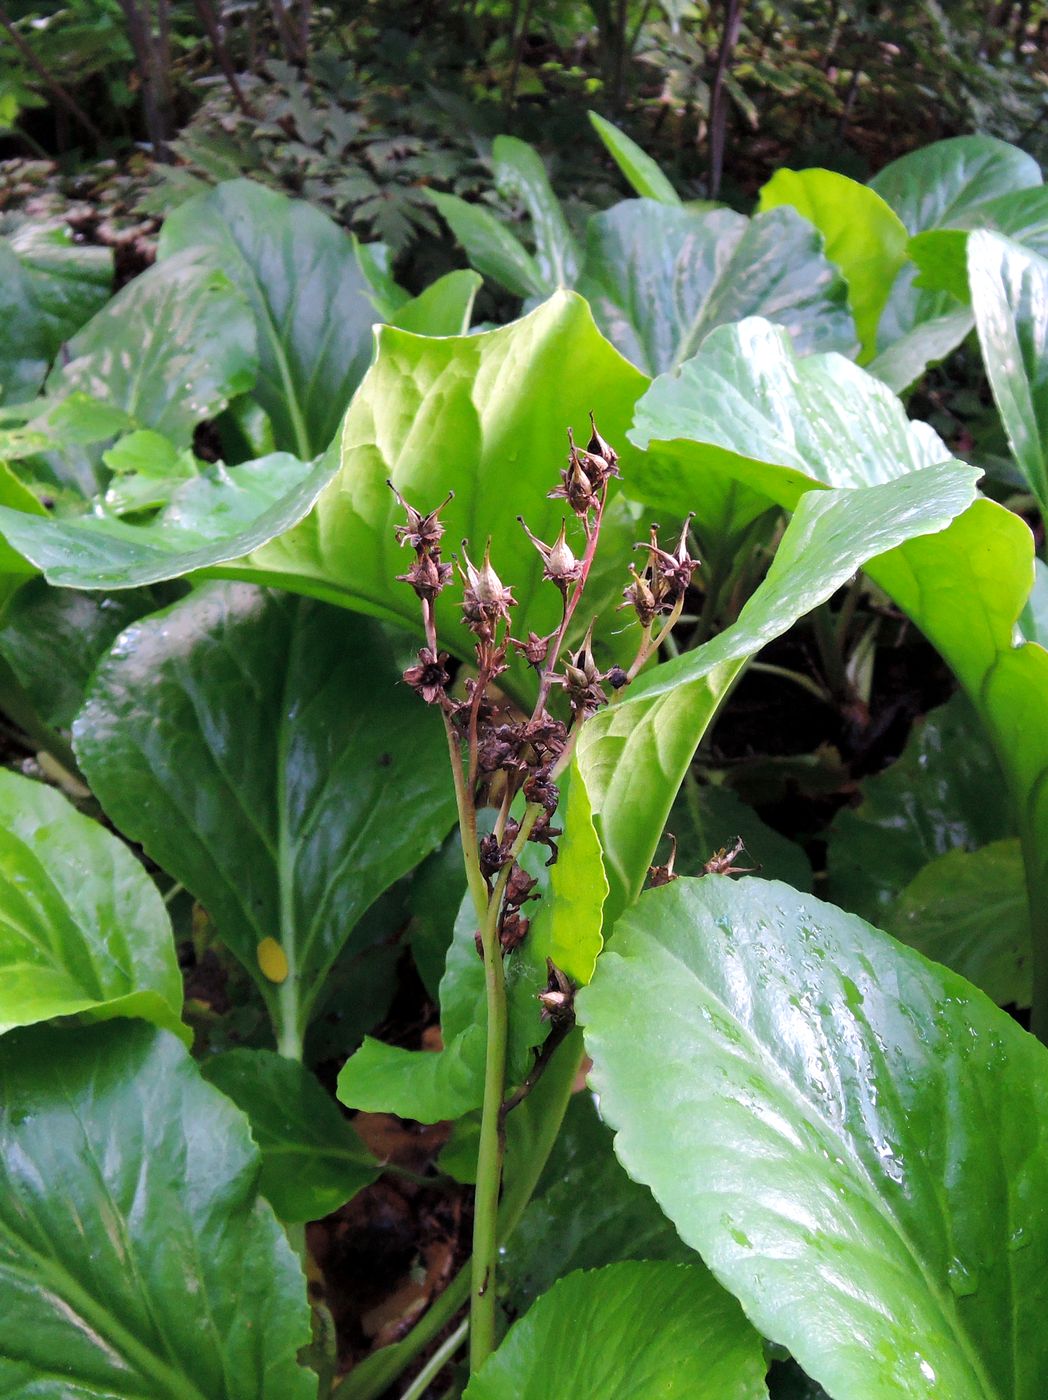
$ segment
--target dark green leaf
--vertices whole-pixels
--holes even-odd
[[[244,299],[221,269],[204,267],[192,252],[156,266],[132,281],[69,341],[63,363],[52,372],[47,384],[48,395],[61,398],[78,391],[124,412],[136,427],[150,428],[181,447],[189,446],[195,425],[218,414],[232,398],[252,388],[258,366],[250,311]]]
[[[562,1275],[579,1268],[591,1269],[626,1260],[647,1259],[695,1262],[695,1254],[684,1245],[646,1188],[632,1181],[615,1158],[610,1131],[600,1122],[591,1094],[579,1093],[573,1097],[544,1175],[545,1182],[523,1214],[501,1255],[500,1280],[510,1312],[521,1314]]]
[[[973,209],[999,197],[1042,184],[1042,176],[1036,160],[1016,147],[982,134],[947,139],[925,146],[888,164],[869,183],[897,214],[912,235],[933,228],[956,227],[958,218],[967,218]]]
[[[309,1312],[301,1269],[268,1205],[257,1198],[258,1156],[243,1116],[216,1090],[203,1083],[195,1064],[172,1037],[144,1026],[119,1023],[79,1030],[40,1028],[11,1035],[0,1046],[0,1230],[0,1393],[61,1400],[309,1400],[317,1394],[316,1376],[296,1365],[296,1353],[310,1338]]]
[[[967,697],[961,693],[917,722],[901,756],[892,766],[860,784],[861,805],[838,813],[828,838],[829,897],[837,904],[878,924],[885,923],[899,894],[927,863],[953,849],[972,850],[1013,832],[1014,825],[998,762]]]
[[[745,847],[744,864],[758,864],[765,878],[781,879],[799,889],[810,890],[812,883],[811,863],[803,848],[767,825],[730,787],[712,783],[698,783],[689,780],[678,796],[667,821],[667,828],[678,840],[675,872],[680,875],[700,875],[705,862],[719,849],[729,847],[737,836],[742,836]]]
[[[657,1262],[624,1262],[591,1272],[577,1272],[559,1281],[510,1331],[500,1347],[471,1378],[463,1400],[550,1400],[551,1395],[571,1396],[573,1400],[628,1400],[632,1397],[658,1397],[662,1400],[762,1400],[766,1395],[762,1344],[733,1298],[701,1267]]]
[[[523,297],[546,294],[550,291],[534,259],[515,236],[486,209],[452,195],[429,190],[428,195],[477,270],[516,295]]]
[[[236,585],[210,587],[126,630],[99,669],[74,733],[77,755],[94,791],[113,821],[204,903],[225,942],[256,979],[269,1006],[282,1046],[299,1044],[325,976],[369,904],[440,840],[455,817],[440,720],[401,683],[385,637],[373,624],[310,601]]]
[[[951,1400],[1040,1400],[1048,1357],[1048,1338],[1040,1324],[1039,1288],[1048,1236],[1048,1147],[1039,1106],[1048,1091],[1048,1058],[1045,1049],[971,985],[856,918],[775,882],[708,877],[651,891],[625,918],[578,1005],[604,1116],[618,1131],[616,1151],[631,1175],[651,1187],[660,1205],[766,1335],[788,1347],[807,1372],[839,1400],[949,1396]]]
[[[190,1038],[180,1019],[182,986],[169,919],[158,890],[130,851],[99,824],[80,814],[55,789],[0,769],[0,1032],[59,1016],[83,1013],[94,1020],[139,1016]]]
[[[1018,839],[999,840],[973,852],[955,848],[931,861],[910,882],[889,914],[888,928],[894,935],[930,958],[942,963],[972,982],[1000,1005],[1030,1006],[1032,998],[1030,925],[1022,855]]]
[[[110,293],[113,276],[112,252],[108,249],[77,244],[67,224],[47,224],[31,218],[7,238],[0,239],[0,320],[4,327],[4,341],[0,351],[0,402],[15,403],[32,397],[40,388],[62,344],[103,307]]]
[[[333,1212],[377,1178],[381,1169],[342,1113],[305,1066],[265,1049],[237,1049],[208,1058],[201,1066],[202,1076],[229,1097],[247,1116],[253,1137],[263,1155],[259,1189],[282,1220],[295,1224],[319,1219]]]
[[[822,237],[792,209],[777,209],[748,219],[725,208],[701,212],[640,199],[620,203],[589,221],[585,261],[577,289],[590,301],[597,324],[620,351],[647,374],[668,372],[696,353],[709,331],[748,316],[762,316],[786,326],[801,353],[823,350],[852,351],[856,346],[855,327],[847,307],[847,285],[822,253]]]
[[[272,420],[277,447],[307,460],[326,450],[371,358],[374,312],[350,236],[317,208],[247,180],[234,180],[185,202],[165,220],[158,253],[162,261],[185,249],[212,267],[221,269],[249,300],[257,329],[259,373],[256,395]]]

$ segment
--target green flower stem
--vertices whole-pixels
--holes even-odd
[[[495,1281],[498,1244],[498,1212],[505,1141],[503,1106],[505,1086],[508,1016],[503,959],[498,926],[502,898],[512,870],[542,809],[539,804],[529,804],[507,861],[492,892],[481,930],[485,974],[487,1021],[485,1076],[474,1206],[473,1252],[471,1261],[470,1370],[474,1373],[495,1347],[496,1307]]]
[[[403,1395],[402,1400],[421,1400],[431,1383],[454,1355],[465,1339],[469,1325],[466,1319],[459,1325],[441,1345],[421,1370]]]

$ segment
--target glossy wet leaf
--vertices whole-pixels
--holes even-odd
[[[477,273],[466,270],[451,272],[436,280],[419,295],[400,306],[389,318],[391,324],[417,334],[442,336],[463,335],[468,331],[475,297],[482,281]]]
[[[901,756],[885,770],[859,784],[860,804],[837,813],[827,840],[828,894],[833,902],[875,923],[885,924],[900,893],[928,863],[952,850],[971,851],[1014,832],[1015,826],[998,761],[970,701],[960,693],[916,722]]]
[[[190,445],[195,425],[218,414],[236,396],[252,389],[258,366],[251,315],[247,302],[222,269],[203,266],[192,253],[155,266],[130,282],[69,341],[62,362],[48,378],[47,391],[54,398],[80,392],[124,412],[133,426],[152,429],[182,448]]]
[[[587,113],[592,126],[628,183],[638,196],[669,205],[680,205],[681,201],[673,186],[659,165],[638,145],[620,129],[594,111]]]
[[[465,536],[478,556],[490,534],[492,564],[519,602],[512,615],[515,635],[552,630],[560,618],[560,592],[541,578],[542,561],[515,520],[520,513],[539,538],[554,540],[564,515],[563,502],[546,498],[566,459],[567,427],[585,441],[591,409],[605,437],[623,451],[624,472],[632,459],[624,433],[645,380],[598,334],[586,303],[570,293],[560,293],[521,321],[483,334],[434,340],[385,327],[378,332],[378,356],[347,414],[337,447],[339,471],[301,526],[231,567],[238,575],[310,593],[420,630],[420,616],[416,594],[397,579],[409,562],[393,531],[404,515],[386,483],[389,477],[412,504],[431,510],[453,489],[456,496],[441,513],[452,549]],[[595,586],[589,605],[595,612],[621,590],[621,565],[636,538],[633,523],[611,509],[602,536],[601,554],[612,571]],[[472,655],[452,588],[436,601],[442,644],[454,653]]]
[[[255,394],[272,421],[277,447],[308,460],[327,449],[353,393],[367,369],[372,353],[372,324],[376,318],[350,236],[316,207],[245,179],[229,181],[182,204],[165,219],[158,254],[163,261],[186,249],[208,266],[221,270],[249,301],[257,332],[259,371]]]
[[[823,253],[821,236],[792,209],[778,209],[748,219],[727,209],[699,210],[629,199],[592,218],[588,225],[585,261],[577,289],[590,301],[597,324],[622,354],[648,374],[662,374],[692,357],[713,328],[751,316],[762,316],[786,326],[800,353],[831,350],[850,352],[856,345],[855,327],[847,306],[847,286]]]
[[[316,1376],[296,1365],[296,1353],[310,1338],[309,1312],[302,1270],[269,1206],[257,1197],[259,1158],[245,1119],[222,1094],[203,1082],[193,1061],[173,1037],[142,1025],[121,1022],[77,1030],[38,1027],[0,1041],[0,1294],[0,1392],[52,1400],[145,1400],[307,1400],[316,1394]]]
[[[967,247],[968,271],[975,320],[986,371],[1016,465],[1038,500],[1042,514],[1048,512],[1048,260],[997,234],[977,230],[969,236]]]
[[[823,234],[826,258],[840,269],[848,284],[848,300],[862,347],[860,362],[865,364],[875,354],[877,326],[893,282],[906,257],[907,230],[900,218],[874,190],[833,171],[821,169],[790,170],[782,167],[760,191],[759,204],[761,211],[785,205],[792,207]]]
[[[163,605],[166,600],[155,590],[134,590],[112,595],[94,594],[50,587],[42,578],[28,580],[13,597],[0,619],[0,653],[42,717],[51,727],[67,731],[80,707],[94,667],[126,625]]]
[[[907,473],[949,460],[950,452],[929,425],[908,420],[900,401],[877,379],[837,354],[800,357],[783,329],[756,317],[711,333],[699,353],[675,373],[659,376],[638,403],[629,440],[646,451],[626,480],[626,489],[649,505],[680,516],[696,510],[700,525],[715,533],[736,531],[774,503],[791,510],[812,486],[859,487],[900,478]]]
[[[630,1179],[617,1160],[612,1149],[612,1134],[600,1120],[590,1093],[574,1094],[539,1188],[501,1252],[500,1281],[510,1311],[520,1315],[559,1278],[574,1269],[591,1269],[631,1259],[669,1260],[680,1263],[697,1262],[694,1252],[685,1246],[646,1188]]]
[[[887,552],[904,572],[914,537],[942,530],[973,498],[975,472],[954,462],[921,469],[875,486],[805,493],[783,536],[768,575],[743,608],[736,623],[703,646],[656,667],[637,679],[622,699],[590,720],[579,737],[577,759],[595,812],[610,889],[604,915],[607,928],[639,893],[674,799],[699,742],[745,661],[840,587],[861,566]]]
[[[984,134],[949,138],[912,151],[887,165],[868,183],[898,215],[912,235],[928,229],[955,226],[957,219],[968,217],[973,209],[1016,191],[1040,186],[1043,180],[1036,159],[1015,146]]]
[[[573,286],[577,280],[580,260],[579,251],[565,218],[563,210],[553,190],[541,158],[534,147],[514,136],[497,136],[492,146],[492,162],[496,185],[503,196],[518,200],[529,213],[535,248],[535,261],[546,293]]]
[[[1048,1138],[1038,1106],[1048,1089],[1048,1053],[971,985],[853,916],[775,882],[708,877],[649,892],[626,916],[578,1005],[604,1117],[617,1130],[616,1152],[632,1177],[649,1185],[686,1242],[694,1246],[764,1334],[788,1347],[807,1372],[839,1400],[950,1396],[952,1400],[1033,1400],[1041,1394],[1048,1350],[1037,1299],[1048,1225],[1041,1201],[1048,1186]]]
[[[903,156],[880,171],[869,184],[895,211],[911,235],[944,228],[975,226],[982,207],[1000,197],[1041,185],[1041,174],[1036,161],[1016,147],[988,136],[974,135],[940,141]],[[878,348],[885,360],[872,366],[899,392],[908,387],[929,363],[945,358],[964,338],[972,326],[965,310],[948,291],[922,287],[917,266],[909,265],[899,271],[878,329]]]
[[[208,571],[249,551],[291,528],[306,516],[337,467],[332,454],[311,465],[283,453],[277,453],[230,469],[217,463],[172,492],[168,505],[145,524],[135,524],[102,514],[54,518],[0,505],[0,533],[13,550],[37,567],[51,584],[72,588],[110,590],[139,587],[200,571]]]
[[[170,923],[158,889],[131,852],[103,826],[80,813],[54,788],[6,770],[0,770],[0,1032],[77,1012],[98,1020],[125,1016],[145,1018],[189,1038],[180,1020],[182,986]]]
[[[980,204],[957,216],[950,228],[931,230],[917,235],[909,242],[908,253],[920,269],[919,286],[949,291],[961,301],[970,302],[967,265],[967,244],[970,229],[980,228],[1004,235],[1043,257],[1048,257],[1048,187],[1036,186],[996,198]]]
[[[29,219],[0,242],[0,320],[6,330],[0,352],[0,403],[16,403],[31,398],[40,388],[62,344],[78,331],[108,300],[113,280],[113,261],[111,249],[77,244],[68,226]]]
[[[1033,538],[1025,522],[994,502],[980,499],[939,536],[922,539],[905,559],[880,559],[869,572],[941,652],[973,702],[1000,762],[1024,854],[1033,936],[1035,1017],[1048,1012],[1048,947],[1045,943],[1048,913],[1048,728],[1042,723],[1048,701],[1048,651],[1034,643],[1014,644],[1017,623],[1033,581]]]
[[[282,1220],[295,1224],[319,1219],[339,1208],[378,1177],[382,1169],[313,1074],[301,1064],[270,1051],[259,1049],[236,1049],[208,1058],[200,1066],[205,1079],[223,1092],[246,1114],[263,1159],[258,1188]]]
[[[427,194],[476,269],[514,294],[523,297],[546,294],[549,290],[535,260],[519,240],[485,208],[450,194],[429,190]]]
[[[1017,838],[993,842],[973,852],[955,848],[933,860],[919,872],[901,894],[886,921],[891,933],[928,957],[958,972],[1000,1005],[1030,1006],[1032,997],[1031,946],[1028,905],[1021,849]]]
[[[762,1343],[734,1300],[702,1267],[658,1262],[624,1262],[593,1271],[574,1273],[556,1283],[509,1332],[499,1348],[471,1378],[463,1400],[549,1400],[552,1385],[575,1400],[624,1400],[641,1396],[672,1400],[756,1400],[766,1397]]]
[[[402,684],[385,636],[372,624],[315,602],[235,584],[202,588],[174,607],[131,626],[101,665],[73,734],[82,770],[110,818],[206,907],[220,935],[259,984],[279,1033],[292,1046],[301,1036],[327,973],[370,903],[442,839],[455,817],[440,719]]]

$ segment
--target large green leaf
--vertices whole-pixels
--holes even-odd
[[[806,492],[784,534],[767,577],[745,605],[736,623],[705,645],[656,667],[634,682],[622,699],[591,719],[579,736],[577,758],[597,820],[610,892],[603,916],[608,928],[639,892],[672,804],[697,745],[734,680],[749,658],[834,592],[866,562],[885,553],[904,571],[915,536],[942,530],[973,498],[975,472],[956,463],[943,463],[871,487]]]
[[[256,395],[273,423],[276,446],[307,460],[326,450],[371,358],[373,310],[350,236],[315,206],[288,198],[249,180],[233,180],[185,202],[164,220],[158,256],[163,260],[185,249],[226,275],[249,300],[257,328],[259,373]]]
[[[711,329],[756,314],[784,324],[802,353],[823,350],[851,351],[856,345],[855,327],[847,307],[847,285],[823,254],[821,236],[792,209],[776,209],[749,220],[729,210],[698,211],[642,200],[623,201],[589,221],[585,262],[577,288],[590,301],[597,324],[624,355],[647,373],[662,374],[694,355]]]
[[[919,149],[889,164],[869,184],[895,211],[912,235],[935,229],[974,226],[982,207],[1002,196],[1042,184],[1038,163],[1024,152],[994,138],[982,135],[953,138]],[[882,353],[871,367],[900,392],[918,377],[926,364],[945,358],[972,328],[969,314],[949,292],[922,287],[914,265],[905,266],[898,274],[878,329],[878,348]]]
[[[559,287],[571,288],[577,280],[580,260],[577,246],[537,151],[527,143],[511,136],[496,137],[492,147],[492,159],[496,185],[503,195],[519,200],[529,213],[536,250],[535,260],[546,291],[551,292]]]
[[[848,298],[863,351],[859,362],[866,363],[875,355],[877,326],[892,285],[906,258],[907,228],[876,191],[838,173],[822,169],[790,170],[782,167],[760,191],[759,204],[761,211],[785,205],[791,206],[823,234],[826,258],[841,270],[848,284]]]
[[[957,226],[956,220],[968,217],[973,209],[999,197],[1042,184],[1041,171],[1035,159],[1015,146],[982,134],[946,139],[920,148],[888,164],[870,182],[870,186],[894,210],[912,235],[933,228]]]
[[[0,769],[0,1031],[80,1012],[95,1020],[117,1017],[141,1017],[191,1038],[180,1020],[182,986],[169,919],[158,889],[129,850],[98,823],[78,813],[62,795],[43,784]]]
[[[790,510],[812,486],[860,487],[894,479],[949,458],[949,451],[928,424],[909,421],[899,400],[878,380],[838,354],[799,357],[784,330],[756,317],[712,332],[697,355],[675,372],[660,376],[638,403],[629,440],[647,451],[625,481],[627,490],[648,504],[679,516],[694,510],[708,531],[732,533],[756,517],[773,502]]]
[[[1000,1005],[1030,1006],[1032,994],[1029,913],[1020,843],[1013,838],[994,842],[973,852],[955,848],[934,859],[919,872],[902,893],[886,922],[890,931],[907,944],[966,977]]]
[[[253,1136],[263,1155],[259,1189],[283,1221],[298,1223],[317,1220],[333,1212],[379,1176],[381,1167],[310,1071],[297,1062],[263,1049],[236,1049],[207,1058],[200,1067],[205,1079],[221,1090],[247,1115]]]
[[[680,205],[682,201],[660,166],[620,129],[593,111],[588,113],[592,126],[633,190],[638,196],[669,205]]]
[[[471,550],[480,553],[490,535],[492,563],[519,603],[513,614],[515,635],[553,630],[560,618],[559,590],[541,580],[542,561],[515,520],[521,514],[539,538],[554,539],[565,511],[546,497],[566,459],[566,429],[585,442],[591,409],[605,438],[622,451],[624,475],[631,472],[634,458],[624,439],[634,403],[647,382],[598,334],[586,303],[572,293],[559,293],[524,319],[483,334],[432,340],[385,327],[378,334],[378,356],[347,413],[338,446],[340,468],[307,520],[297,528],[229,568],[237,576],[307,592],[419,630],[418,598],[396,576],[405,572],[405,552],[397,545],[393,528],[404,516],[386,483],[389,478],[413,505],[432,510],[451,489],[457,494],[442,513],[449,542],[469,538]],[[594,576],[587,607],[596,612],[618,592],[636,530],[630,521],[609,508],[600,553],[616,570],[601,589]],[[469,649],[452,588],[436,601],[443,646],[463,656]]]
[[[594,1271],[574,1273],[556,1283],[510,1331],[502,1344],[469,1381],[463,1400],[547,1400],[554,1394],[578,1400],[631,1400],[631,1396],[669,1400],[760,1400],[768,1395],[764,1383],[765,1364],[760,1339],[733,1298],[701,1267],[659,1262],[624,1262]]]
[[[860,784],[861,804],[837,814],[827,840],[829,895],[835,903],[873,922],[884,925],[897,898],[925,865],[952,850],[971,851],[1014,832],[1015,826],[997,757],[969,700],[960,692],[945,705],[932,711],[917,723],[900,758],[885,770]]]
[[[549,290],[535,260],[516,237],[485,208],[453,195],[430,190],[428,195],[477,270],[520,297],[546,294]]]
[[[309,1400],[317,1394],[316,1376],[296,1365],[296,1353],[311,1337],[303,1273],[268,1205],[257,1198],[259,1159],[244,1118],[218,1091],[203,1083],[196,1067],[174,1038],[145,1026],[117,1023],[79,1030],[39,1028],[14,1034],[0,1044],[0,1270],[0,1393],[63,1400]]]
[[[777,883],[706,876],[650,892],[625,918],[578,1005],[603,1114],[618,1132],[616,1151],[632,1177],[649,1185],[687,1243],[695,1247],[765,1335],[787,1346],[808,1372],[838,1399],[1040,1400],[1048,1357],[1039,1293],[1048,1236],[1048,1130],[1041,1108],[1048,1090],[1048,1057],[1044,1048],[963,979],[902,946],[859,919]]]
[[[250,308],[222,269],[203,266],[194,253],[155,266],[133,280],[69,341],[66,354],[47,380],[48,395],[60,398],[79,391],[125,412],[133,426],[152,429],[180,447],[189,446],[195,425],[218,414],[232,398],[252,388],[258,366]]]
[[[112,820],[206,905],[221,936],[260,985],[284,1049],[298,1046],[324,978],[367,906],[444,836],[454,816],[442,726],[400,681],[387,640],[375,625],[307,600],[229,585],[210,587],[126,630],[101,665],[73,733],[82,770]]]
[[[612,1135],[599,1118],[591,1094],[573,1095],[538,1189],[503,1249],[498,1281],[511,1313],[522,1313],[563,1274],[580,1268],[591,1269],[630,1259],[667,1259],[676,1262],[694,1262],[694,1253],[685,1246],[646,1188],[628,1177],[612,1151]]]
[[[156,590],[127,591],[109,596],[50,587],[42,578],[27,581],[12,598],[0,620],[0,652],[42,719],[53,728],[67,731],[81,705],[93,668],[127,624],[163,605]]]
[[[30,219],[0,242],[0,322],[4,327],[4,338],[0,353],[0,402],[15,403],[32,397],[40,388],[62,344],[104,306],[111,289],[114,268],[111,249],[77,244],[68,226]]]
[[[1034,1023],[1048,1034],[1048,729],[1042,721],[1048,704],[1048,651],[1034,642],[1013,645],[1017,623],[1033,582],[1033,539],[1025,522],[994,502],[979,500],[943,533],[916,543],[905,558],[881,559],[870,570],[871,576],[916,623],[949,663],[976,708],[1001,763],[1022,844],[1030,903],[1034,966]]]
[[[975,320],[985,368],[1016,465],[1038,500],[1042,515],[1048,515],[1048,260],[999,234],[978,230],[970,234],[967,247],[968,273]]]
[[[917,286],[950,291],[958,300],[970,301],[966,255],[969,230],[975,228],[987,229],[1007,236],[1043,257],[1048,257],[1048,188],[1039,185],[996,198],[977,205],[955,217],[950,228],[929,230],[912,238],[908,245],[908,253],[921,270]]]
[[[0,529],[7,544],[43,572],[49,583],[71,588],[113,590],[138,587],[200,571],[214,570],[215,566],[237,558],[294,526],[306,516],[336,468],[336,457],[331,452],[315,464],[303,463],[283,452],[227,469],[219,463],[173,491],[169,504],[146,524],[132,524],[104,514],[54,518],[0,505]]]

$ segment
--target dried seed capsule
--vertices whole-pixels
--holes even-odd
[[[387,484],[407,515],[407,524],[395,527],[395,534],[398,542],[402,545],[406,543],[419,552],[431,549],[438,544],[445,531],[445,527],[439,519],[439,514],[454,497],[454,492],[450,491],[442,503],[433,510],[425,514],[412,507],[403,497],[391,480],[387,479]]]
[[[582,563],[576,560],[566,540],[566,522],[562,521],[558,538],[552,546],[547,545],[536,537],[528,527],[522,517],[517,517],[529,539],[539,552],[544,564],[543,578],[556,583],[565,591],[568,584],[578,580],[582,573]]]
[[[449,677],[445,665],[448,659],[447,653],[441,652],[435,654],[429,647],[422,647],[418,653],[418,662],[403,672],[403,681],[417,692],[427,704],[437,703],[442,700]]]

